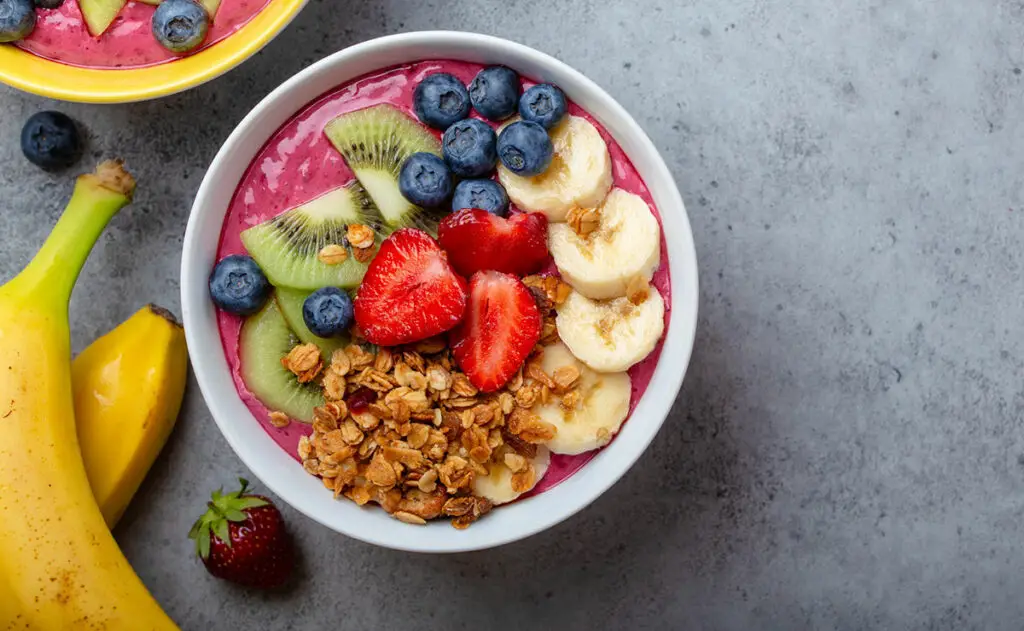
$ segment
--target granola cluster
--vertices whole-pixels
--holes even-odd
[[[371,227],[360,224],[352,224],[347,227],[345,239],[352,248],[352,255],[355,260],[365,263],[372,259],[376,251],[375,233]],[[349,256],[348,250],[341,244],[328,244],[321,249],[318,254],[318,260],[327,265],[335,265],[343,263]]]
[[[540,367],[544,346],[558,340],[552,309],[569,293],[557,278],[534,276],[526,280],[545,312],[544,337],[514,378],[500,392],[480,393],[457,367],[443,337],[434,338],[404,347],[380,348],[372,352],[355,343],[334,352],[326,366],[315,344],[296,345],[281,361],[303,384],[319,379],[327,403],[315,409],[311,435],[299,439],[298,454],[306,471],[321,478],[326,488],[361,505],[375,502],[397,519],[410,524],[424,524],[429,520],[447,516],[456,528],[464,528],[493,508],[491,501],[472,492],[476,476],[488,476],[493,466],[505,466],[512,472],[511,485],[517,494],[532,489],[538,479],[532,463],[539,445],[553,438],[557,429],[530,410],[535,406],[557,400],[569,410],[579,401],[579,370],[569,365],[549,375]],[[270,418],[275,425],[282,419],[274,412]]]
[[[576,206],[569,210],[566,220],[571,229],[582,238],[586,239],[600,227],[600,210],[597,208],[583,208]]]

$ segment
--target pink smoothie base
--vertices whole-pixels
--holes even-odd
[[[246,252],[239,235],[242,231],[351,181],[355,176],[322,132],[326,124],[340,114],[387,102],[413,116],[412,97],[415,86],[427,75],[440,71],[452,74],[468,85],[481,66],[462,62],[430,61],[395,68],[358,79],[321,97],[306,107],[275,133],[253,161],[238,186],[224,221],[217,258]],[[269,411],[247,389],[240,375],[239,338],[242,319],[219,311],[218,324],[224,348],[236,387],[242,399],[267,433],[296,460],[298,439],[312,432],[309,426],[293,423],[281,430],[269,424]],[[660,221],[649,192],[628,158],[602,127],[575,104],[570,104],[570,114],[587,118],[598,128],[608,146],[613,164],[614,185],[642,197]],[[553,455],[547,474],[529,495],[537,494],[553,487],[578,471],[597,454],[593,451],[575,456]],[[650,382],[662,348],[661,342],[647,358],[629,370],[632,383],[630,415]],[[666,301],[666,330],[670,315],[670,279],[666,256],[666,244],[662,233],[662,261],[651,282]],[[533,84],[524,79],[524,88]]]
[[[104,34],[94,38],[88,31],[78,4],[78,0],[67,0],[57,10],[37,9],[37,24],[31,35],[17,44],[21,48],[38,56],[68,65],[90,68],[137,68],[165,63],[181,57],[160,45],[152,34],[151,22],[156,6],[130,0]],[[272,0],[223,0],[212,23],[206,40],[199,51],[230,36],[257,15]]]

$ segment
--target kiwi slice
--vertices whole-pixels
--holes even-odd
[[[388,233],[401,227],[416,227],[436,236],[437,224],[450,209],[425,210],[411,203],[401,194],[398,183],[400,169],[407,158],[416,152],[426,152],[441,156],[441,144],[431,131],[393,106],[382,104],[340,115],[326,125],[325,134],[345,160],[376,205]]]
[[[312,290],[325,286],[356,287],[362,279],[368,264],[356,260],[345,238],[348,224],[367,224],[379,235],[382,231],[378,214],[373,208],[373,203],[359,182],[354,181],[346,186],[334,189],[315,199],[242,232],[241,241],[273,285]],[[319,260],[318,253],[330,243],[347,247],[348,256],[343,263],[328,265]]]
[[[261,311],[247,319],[241,328],[239,350],[242,378],[247,388],[270,410],[283,412],[296,421],[312,423],[313,408],[325,404],[321,388],[317,383],[300,384],[294,374],[282,366],[281,360],[299,341],[288,325],[274,300],[269,300]]]
[[[350,340],[348,335],[341,335],[330,338],[324,338],[317,336],[311,332],[304,322],[303,309],[304,302],[311,292],[303,290],[280,287],[275,290],[275,299],[283,317],[288,326],[302,343],[313,343],[319,347],[324,357],[325,362],[329,362],[334,350],[347,346]]]

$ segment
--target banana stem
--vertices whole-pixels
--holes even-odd
[[[100,164],[94,173],[80,176],[77,180],[72,196],[59,220],[39,251],[21,273],[0,289],[3,294],[23,296],[32,295],[45,299],[52,306],[66,305],[79,274],[90,252],[103,230],[115,214],[131,201],[135,186],[134,179],[123,167],[120,161],[107,161]]]

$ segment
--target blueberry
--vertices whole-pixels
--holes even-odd
[[[65,0],[34,0],[35,6],[39,8],[46,9],[54,9],[58,8],[63,5]]]
[[[470,98],[473,106],[480,115],[492,121],[500,121],[510,117],[516,112],[521,86],[519,77],[515,71],[503,66],[491,66],[480,71],[473,80],[469,87]]]
[[[509,209],[509,201],[506,191],[499,182],[489,179],[463,180],[456,186],[452,202],[452,208],[453,212],[467,208],[481,209],[498,216],[505,217]]]
[[[497,148],[499,157],[506,168],[519,176],[534,176],[543,173],[549,166],[553,156],[553,146],[546,130],[539,124],[527,121],[517,121],[504,128],[498,138]]]
[[[303,306],[303,319],[305,324],[314,335],[326,338],[335,336],[343,332],[351,325],[354,313],[352,300],[346,292],[334,287],[324,287],[313,292],[305,300]]]
[[[82,145],[77,127],[72,119],[61,113],[53,111],[45,111],[34,114],[26,121],[21,134],[21,147],[26,158],[34,164],[46,170],[60,170],[71,166],[77,162],[82,153]]]
[[[554,85],[548,84],[538,84],[526,90],[520,99],[519,104],[520,116],[525,120],[535,122],[547,129],[553,128],[567,114],[567,103],[564,93]]]
[[[152,31],[154,36],[160,44],[169,50],[176,53],[186,53],[200,46],[206,38],[209,28],[209,16],[206,10],[199,4],[193,0],[164,0],[154,12],[152,20]]]
[[[404,197],[414,204],[428,208],[442,206],[451,194],[453,187],[453,181],[451,173],[445,162],[439,157],[430,153],[421,152],[412,154],[401,167],[399,178],[399,188]]]
[[[209,280],[210,295],[215,305],[226,312],[239,315],[252,315],[261,309],[271,292],[271,286],[263,272],[251,257],[244,255],[230,255],[217,263]]]
[[[0,0],[0,43],[17,41],[25,38],[34,30],[36,19],[35,7],[32,0]]]
[[[467,119],[455,123],[447,129],[442,138],[443,155],[453,174],[460,177],[477,177],[490,173],[494,169],[497,159],[496,147],[497,139],[495,132],[488,124],[476,119]]]
[[[469,94],[465,86],[455,77],[446,73],[435,73],[424,78],[414,90],[413,101],[414,110],[417,116],[423,123],[440,130],[445,130],[454,123],[466,118],[469,114],[471,105]]]

